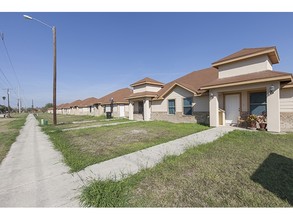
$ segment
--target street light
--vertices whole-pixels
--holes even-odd
[[[56,71],[57,73],[56,64],[56,28],[55,26],[51,26],[45,23],[44,22],[32,17],[27,15],[23,15],[24,18],[30,20],[34,20],[48,27],[52,30],[53,36],[53,124],[56,125],[57,123],[56,106]]]

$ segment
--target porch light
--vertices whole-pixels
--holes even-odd
[[[274,85],[271,85],[269,89],[269,94],[273,94],[275,90],[275,89]]]
[[[210,93],[210,97],[211,99],[214,98],[214,94],[212,93]]]

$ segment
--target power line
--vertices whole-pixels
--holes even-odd
[[[9,85],[10,87],[14,87],[12,85],[6,76],[4,72],[1,68],[0,66],[0,71],[4,77],[7,83],[7,85]]]
[[[23,101],[26,102],[26,99],[24,95],[24,91],[21,85],[16,72],[11,58],[7,47],[6,44],[5,40],[4,39],[4,33],[0,33],[0,36],[2,40],[5,50],[7,56],[11,67],[15,77],[17,81],[18,87],[18,93],[17,95],[16,91],[13,91],[17,97],[18,102],[18,106],[20,106],[21,98],[19,94],[19,90],[21,90],[23,98]],[[10,86],[12,86],[10,82],[8,80],[6,76],[5,77],[7,80]],[[4,75],[5,75],[3,71],[2,71]]]
[[[10,57],[6,44],[4,38],[4,33],[2,33],[1,36],[2,41],[6,52],[6,54],[8,58],[12,69],[16,79],[19,87],[21,87],[20,84],[19,80],[16,73],[15,69]]]

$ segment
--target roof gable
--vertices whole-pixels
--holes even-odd
[[[218,78],[218,72],[216,68],[211,67],[211,68],[204,69],[192,72],[177,79],[171,82],[166,84],[158,93],[158,99],[162,99],[163,98],[169,93],[177,86],[179,86],[195,94],[199,93],[199,90],[201,86]]]
[[[212,63],[212,66],[215,67],[226,64],[238,61],[251,58],[258,56],[264,55],[268,55],[269,58],[272,64],[280,63],[279,62],[279,56],[276,47],[272,47],[251,48],[245,48],[237,52],[227,56],[217,61]]]
[[[163,83],[148,77],[145,78],[134,83],[129,86],[135,87],[133,86],[135,86],[147,84],[154,85],[162,86],[164,85]]]

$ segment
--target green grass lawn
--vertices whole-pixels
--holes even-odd
[[[0,118],[0,164],[9,151],[11,146],[15,141],[18,135],[20,130],[24,124],[26,120],[27,114],[11,114],[12,118]]]
[[[196,124],[177,124],[168,122],[156,121],[150,122],[134,122],[112,126],[66,131],[62,131],[59,126],[43,126],[43,130],[49,135],[56,149],[62,152],[66,164],[70,167],[73,172],[81,170],[90,165],[114,158],[123,155],[143,149],[159,144],[185,136],[194,133],[207,129],[208,127]]]
[[[120,181],[95,181],[83,190],[81,201],[84,206],[105,207],[293,207],[293,134],[272,134],[265,132],[234,131],[211,143],[187,150],[183,155],[169,157],[154,168],[145,170]]]

